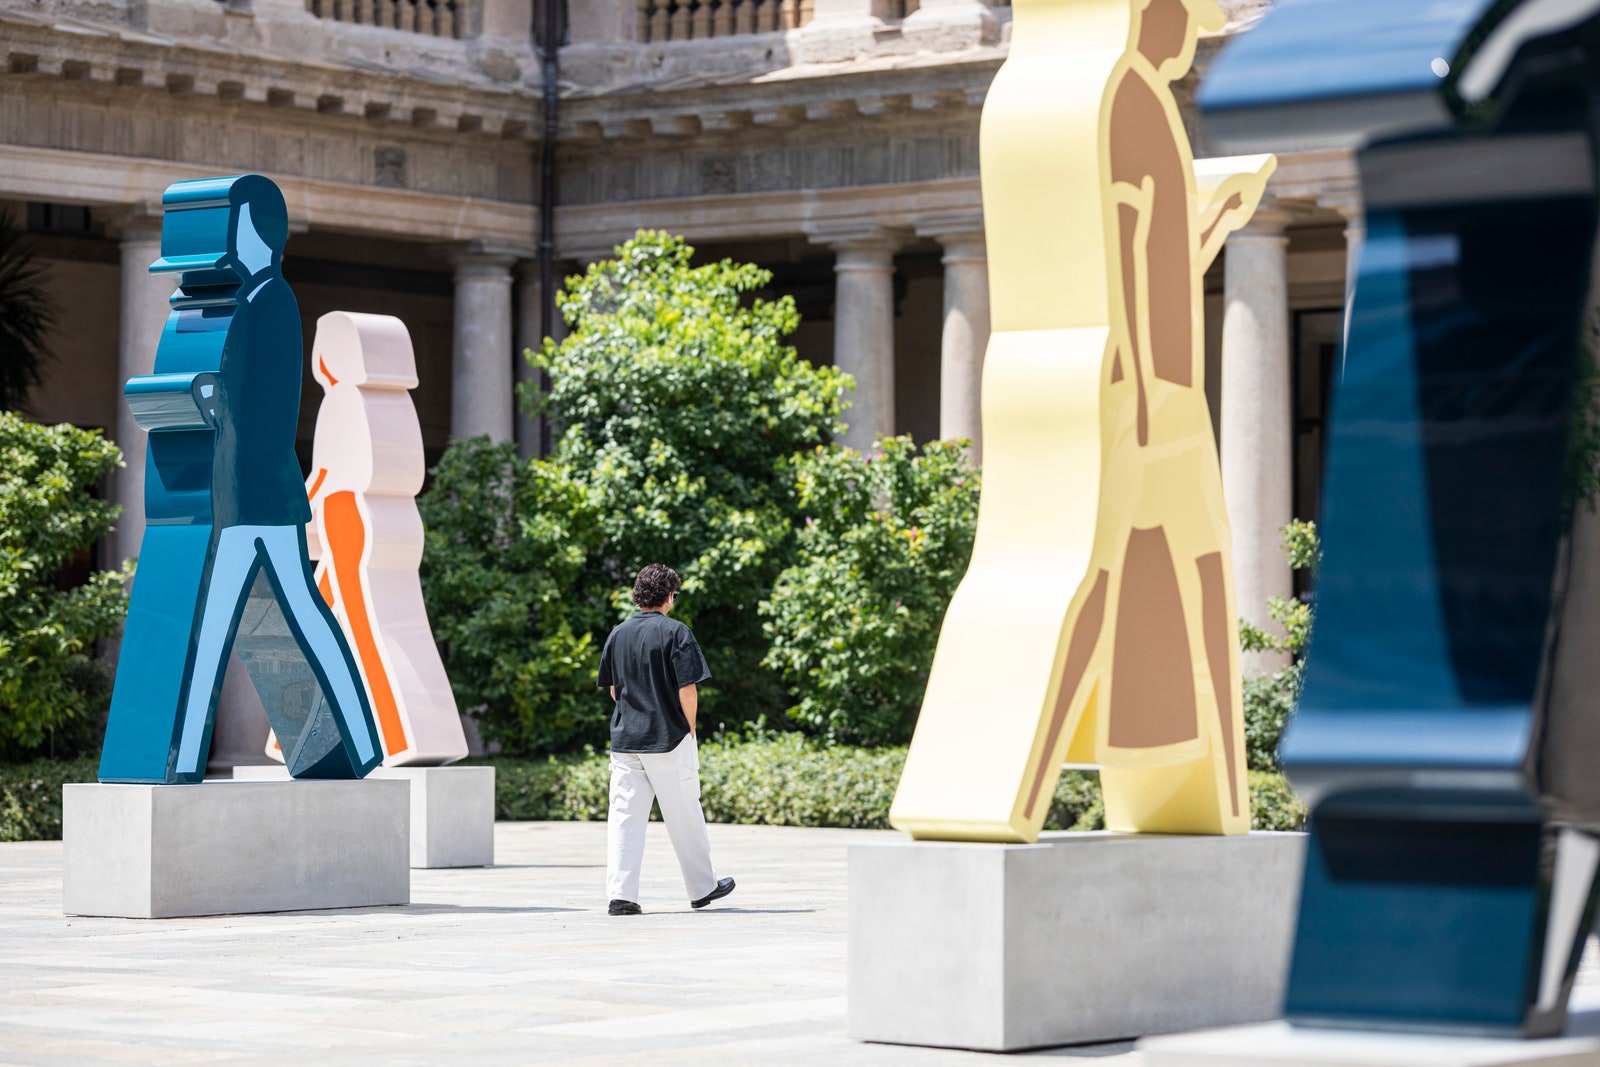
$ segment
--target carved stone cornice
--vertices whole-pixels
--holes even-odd
[[[385,69],[370,64],[342,65],[323,58],[309,59],[222,47],[220,41],[180,40],[113,27],[74,22],[69,32],[48,21],[0,11],[0,82],[8,92],[25,91],[29,82],[71,83],[86,91],[97,89],[123,96],[145,93],[152,102],[166,96],[191,98],[225,106],[293,109],[322,116],[409,127],[435,127],[454,136],[531,137],[530,116],[538,96],[535,90],[458,82],[403,69]]]

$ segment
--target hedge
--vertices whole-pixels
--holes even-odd
[[[712,822],[824,827],[887,828],[888,812],[906,753],[903,747],[870,749],[822,746],[795,733],[766,738],[705,743],[701,748],[702,803]],[[502,820],[601,821],[607,817],[609,773],[604,755],[590,755],[539,760],[481,759],[469,762],[496,766],[496,816]],[[98,760],[42,760],[0,767],[0,842],[60,838],[62,784],[95,781]],[[1046,823],[1046,829],[1102,829],[1104,816],[1097,773],[1070,770],[1061,776]],[[1254,829],[1290,830],[1304,828],[1305,809],[1280,773],[1250,771]]]
[[[870,749],[821,746],[793,733],[766,738],[705,743],[701,748],[702,802],[710,822],[864,828],[888,828],[888,811],[905,757],[904,747]],[[478,760],[496,766],[497,817],[505,820],[600,821],[607,816],[608,771],[605,756],[593,753],[579,757],[550,757],[544,760]],[[1061,776],[1046,823],[1046,829],[1090,830],[1104,828],[1104,814],[1096,772],[1068,771]],[[1254,830],[1296,830],[1304,827],[1305,809],[1280,773],[1253,771],[1249,773]]]
[[[0,765],[0,842],[59,839],[61,835],[62,785],[71,782],[92,782],[96,780],[98,756],[66,760],[41,759],[22,764]]]

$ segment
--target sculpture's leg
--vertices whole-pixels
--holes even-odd
[[[167,783],[171,778],[186,667],[194,637],[198,603],[202,596],[211,557],[211,526],[200,524],[180,526],[151,526],[145,531],[123,637],[98,777],[103,782]]]
[[[395,697],[392,682],[381,652],[372,606],[369,602],[362,573],[362,564],[369,533],[354,492],[342,491],[328,496],[324,503],[323,529],[337,601],[341,605],[348,632],[353,642],[381,732],[386,753],[391,756],[406,752],[410,747]]]
[[[371,711],[352,655],[326,603],[319,597],[306,561],[305,534],[303,527],[253,527],[265,558],[266,569],[288,625],[334,711],[334,718],[355,775],[362,776],[382,762],[383,755]]]
[[[176,781],[193,782],[203,780],[222,676],[248,591],[259,564],[256,545],[244,527],[229,527],[218,533],[193,651],[192,666],[185,679],[179,737],[174,770]]]

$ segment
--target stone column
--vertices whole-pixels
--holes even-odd
[[[1263,208],[1248,226],[1231,236],[1226,244],[1224,314],[1221,365],[1221,465],[1232,537],[1239,615],[1259,625],[1270,625],[1266,602],[1270,597],[1292,593],[1292,573],[1286,561],[1279,532],[1292,516],[1293,446],[1290,345],[1287,293],[1286,215]],[[1255,654],[1247,658],[1246,668],[1265,669],[1281,665],[1283,657]]]
[[[849,447],[870,451],[877,436],[895,433],[894,323],[893,257],[899,241],[887,232],[875,227],[862,227],[850,233],[818,237],[835,250],[836,290],[834,312],[834,364],[855,378],[856,390],[849,398],[852,406],[844,415],[847,427],[841,441]]]
[[[542,293],[538,260],[523,260],[517,266],[515,370],[518,386],[528,383],[530,388],[537,388],[539,373],[527,363],[526,350],[539,350],[546,335],[541,319]],[[528,458],[538,455],[543,433],[543,419],[528,416],[523,410],[519,396],[516,412],[515,429],[519,455]],[[553,286],[559,293],[564,278],[572,271],[572,263],[558,259],[554,265]],[[559,342],[566,334],[565,324],[558,311],[549,335]]]
[[[487,435],[497,442],[511,440],[514,433],[514,373],[512,361],[513,324],[511,267],[516,256],[474,245],[456,253],[451,435],[456,438]]]
[[[1347,345],[1351,309],[1353,302],[1359,269],[1359,264],[1365,241],[1365,222],[1364,211],[1359,204],[1340,207],[1340,213],[1344,216],[1346,223],[1344,231],[1347,252],[1344,303],[1345,310],[1344,339]]]
[[[152,275],[147,267],[160,257],[161,214],[158,209],[136,209],[115,224],[120,240],[121,268],[121,301],[118,359],[118,400],[114,438],[124,454],[125,467],[115,472],[115,499],[124,509],[117,525],[114,543],[115,566],[123,559],[138,557],[145,525],[144,492],[147,435],[138,426],[119,392],[128,378],[151,373],[160,339],[170,310],[169,299],[176,286],[172,275]]]
[[[943,439],[965,438],[971,441],[971,454],[978,463],[982,458],[981,390],[984,359],[990,332],[990,311],[985,236],[978,218],[963,227],[953,222],[918,226],[918,233],[938,240],[944,249],[944,314],[941,351],[939,435]]]

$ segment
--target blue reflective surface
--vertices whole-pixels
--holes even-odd
[[[279,269],[288,223],[281,192],[265,177],[249,175],[176,183],[163,196],[162,256],[150,269],[179,278],[151,374],[128,381],[124,395],[141,428],[149,432],[145,489],[147,522],[122,645],[99,774],[101,781],[171,783],[203,779],[222,676],[256,574],[266,574],[295,641],[327,697],[332,729],[308,729],[310,710],[274,704],[273,724],[279,736],[307,740],[284,751],[295,776],[360,777],[381,762],[383,752],[353,657],[328,608],[314,588],[303,528],[311,516],[293,446],[301,393],[302,337],[298,306]]]
[[[1592,870],[1551,918],[1549,827],[1543,803],[1561,800],[1543,780],[1536,744],[1550,722],[1546,682],[1559,638],[1571,411],[1596,232],[1593,89],[1599,22],[1556,24],[1500,48],[1494,37],[1532,7],[1512,0],[1287,0],[1223,51],[1200,96],[1209,127],[1248,139],[1275,135],[1302,144],[1306,127],[1358,146],[1367,228],[1350,315],[1346,359],[1333,391],[1324,473],[1316,623],[1300,705],[1279,749],[1285,768],[1314,809],[1285,1014],[1299,1024],[1541,1035],[1559,1031],[1576,956],[1573,945],[1546,945],[1549,929],[1586,929],[1596,896]],[[1482,103],[1468,106],[1457,91],[1485,55]],[[1545,952],[1554,952],[1556,987],[1541,989]],[[1595,706],[1573,704],[1564,714],[1596,715]]]
[[[1409,92],[1440,93],[1445,83],[1433,64],[1437,58],[1457,68],[1472,30],[1498,5],[1492,0],[1280,0],[1262,25],[1231,40],[1227,47],[1228,63],[1218,65],[1206,78],[1199,101],[1207,111],[1328,98],[1343,98]]]

